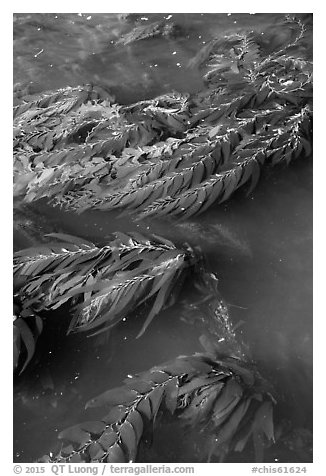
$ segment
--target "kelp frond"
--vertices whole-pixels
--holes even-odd
[[[143,333],[151,321],[165,304],[173,289],[175,283],[186,268],[191,255],[186,251],[179,250],[169,241],[153,235],[150,239],[137,233],[124,234],[116,233],[115,239],[105,246],[99,247],[90,242],[64,234],[55,234],[49,235],[59,241],[37,247],[23,250],[14,254],[14,284],[16,295],[21,302],[24,309],[31,309],[35,312],[56,309],[66,302],[71,302],[75,307],[74,316],[70,324],[69,332],[74,331],[96,329],[102,330],[114,325],[127,315],[129,311],[152,298],[152,304],[139,336]]]
[[[180,29],[178,25],[173,22],[169,22],[164,19],[164,20],[153,22],[149,24],[141,24],[135,27],[129,32],[123,35],[120,39],[116,41],[116,45],[121,45],[125,46],[129,44],[137,41],[144,40],[160,35],[163,37],[169,37],[174,36],[179,33]]]
[[[270,54],[256,32],[241,32],[212,40],[195,59],[193,65],[204,67],[205,90],[191,96],[173,93],[126,106],[116,104],[92,87],[62,90],[34,101],[27,110],[15,115],[15,159],[14,166],[15,196],[29,202],[47,197],[53,203],[81,212],[88,208],[111,210],[116,208],[145,217],[157,211],[159,216],[190,215],[201,212],[216,201],[224,201],[251,178],[255,185],[259,167],[283,162],[287,164],[299,156],[310,156],[311,149],[312,89],[312,74],[311,59],[302,46],[308,31],[301,20],[290,18],[295,34],[289,36],[288,43]],[[196,200],[202,203],[192,207]]]
[[[210,434],[206,460],[210,460],[213,454],[219,456],[230,451],[243,451],[251,437],[260,439],[261,443],[274,441],[273,418],[274,399],[264,388],[261,378],[252,365],[237,359],[219,355],[214,340],[206,338],[203,342],[206,346],[205,352],[187,356],[181,356],[171,361],[125,379],[123,386],[111,389],[92,399],[86,404],[86,408],[107,406],[108,412],[102,419],[79,424],[61,431],[58,438],[63,441],[58,451],[45,456],[38,461],[45,462],[137,462],[137,450],[149,421],[153,425],[160,411],[167,411],[174,415],[188,427],[198,428]]]
[[[275,403],[267,384],[262,378],[251,361],[247,360],[242,344],[237,341],[227,309],[221,298],[217,288],[218,282],[214,274],[205,272],[203,268],[195,285],[203,298],[192,309],[193,318],[205,321],[206,333],[199,338],[205,352],[187,356],[180,356],[170,361],[154,367],[149,370],[126,378],[123,386],[108,390],[87,402],[85,408],[106,407],[106,413],[103,418],[79,424],[61,431],[58,438],[63,441],[58,450],[44,456],[39,462],[137,462],[138,447],[146,430],[155,429],[155,421],[159,415],[169,412],[188,428],[204,433],[208,441],[207,454],[202,456],[208,461],[214,456],[221,458],[231,451],[242,451],[251,439],[263,450],[264,443],[274,442],[273,407]]]
[[[43,93],[34,97],[29,95],[29,101],[25,101],[14,107],[14,119],[25,114],[25,116],[18,120],[30,120],[32,117],[40,115],[56,108],[58,114],[64,113],[68,113],[74,109],[78,109],[81,105],[90,101],[107,100],[114,100],[110,93],[99,86],[94,86],[90,84],[81,87],[68,87],[60,89],[54,92]],[[26,112],[30,110],[34,110],[29,113]]]
[[[86,209],[113,210],[136,215],[136,219],[151,217],[171,217],[183,219],[202,213],[215,203],[223,203],[243,186],[249,195],[258,183],[263,168],[280,164],[288,165],[300,157],[310,157],[312,149],[312,60],[304,46],[308,30],[301,19],[286,17],[289,33],[284,45],[268,49],[268,42],[274,35],[270,32],[262,39],[257,32],[242,32],[211,39],[188,65],[199,68],[203,76],[204,90],[190,95],[175,92],[125,106],[117,104],[109,92],[92,85],[64,89],[22,99],[14,108],[14,194],[18,201],[33,202],[42,199],[81,213]],[[218,293],[216,274],[206,272],[190,249],[178,249],[172,242],[154,235],[148,237],[135,232],[127,234],[118,232],[106,245],[99,245],[70,235],[54,233],[48,235],[49,243],[16,252],[14,256],[14,370],[21,373],[32,360],[44,324],[43,315],[66,304],[70,305],[72,314],[68,332],[90,331],[96,333],[110,329],[143,304],[146,315],[137,337],[141,336],[158,313],[171,303],[171,299],[190,266],[195,265],[199,278],[195,285],[205,296],[187,312],[187,319],[197,319],[205,324],[205,334],[200,337],[204,352],[182,356],[125,379],[121,387],[110,388],[88,402],[85,408],[106,407],[105,416],[64,429],[59,435],[62,445],[54,452],[41,458],[40,462],[62,463],[73,462],[137,462],[140,443],[146,444],[145,434],[164,413],[171,413],[188,429],[199,431],[208,437],[206,460],[222,458],[232,451],[241,452],[253,440],[255,452],[274,441],[273,409],[275,402],[267,384],[247,356],[246,349],[236,336],[225,304]],[[174,24],[163,21],[138,26],[115,43],[123,46],[158,35],[169,36],[179,32]]]

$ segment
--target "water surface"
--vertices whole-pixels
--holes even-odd
[[[240,189],[226,204],[213,206],[204,214],[184,226],[171,226],[159,221],[135,223],[125,219],[117,219],[114,214],[92,211],[78,215],[48,206],[43,200],[33,206],[35,213],[42,217],[40,230],[63,231],[102,243],[113,231],[141,231],[160,234],[180,244],[186,242],[193,246],[200,246],[206,258],[208,268],[219,276],[220,290],[229,307],[232,320],[238,327],[239,338],[245,341],[262,374],[272,382],[277,402],[276,421],[284,435],[277,444],[266,451],[265,462],[311,462],[312,400],[312,162],[307,160],[265,171],[255,191],[248,199]],[[157,38],[132,44],[123,49],[113,42],[132,27],[124,17],[114,14],[15,14],[14,19],[14,75],[17,102],[21,91],[31,93],[92,82],[110,87],[119,102],[128,103],[151,97],[171,90],[192,93],[203,88],[199,71],[186,69],[187,63],[203,44],[218,33],[245,28],[273,28],[280,16],[276,14],[204,14],[174,14],[172,19],[183,27],[187,34],[174,38]],[[94,417],[91,409],[84,411],[85,401],[109,388],[119,386],[126,375],[147,369],[181,354],[193,353],[200,350],[198,329],[181,320],[181,304],[177,303],[157,316],[141,339],[135,340],[143,321],[141,313],[137,312],[115,328],[108,338],[87,338],[84,333],[62,337],[69,321],[68,308],[47,317],[48,325],[33,362],[22,376],[14,382],[14,461],[30,462],[49,451],[56,442],[57,433],[68,426]],[[141,461],[198,462],[203,460],[205,443],[198,432],[184,432],[179,424],[169,419],[157,429],[152,448],[141,450]],[[16,250],[32,244],[19,229],[13,237]],[[227,461],[253,461],[252,449],[248,447],[242,454],[229,456]],[[163,14],[143,14],[144,22],[162,19]],[[179,300],[191,301],[191,291],[186,285]],[[32,240],[38,241],[37,230]]]

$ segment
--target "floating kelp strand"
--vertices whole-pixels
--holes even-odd
[[[118,388],[109,390],[88,402],[85,407],[96,407],[105,405],[111,407],[109,414],[100,421],[88,422],[69,428],[61,432],[59,436],[66,443],[56,455],[45,456],[39,461],[58,462],[70,462],[78,456],[79,461],[90,462],[94,461],[103,462],[114,461],[119,462],[136,461],[138,445],[141,440],[148,420],[154,422],[161,407],[175,414],[188,425],[201,424],[204,428],[209,426],[215,437],[213,451],[218,452],[225,442],[239,450],[243,449],[247,441],[237,438],[237,429],[240,424],[242,429],[251,434],[254,428],[264,432],[267,441],[274,440],[272,412],[273,402],[268,394],[261,390],[257,392],[255,388],[259,380],[258,374],[252,374],[241,361],[238,368],[228,369],[228,361],[216,360],[214,355],[202,353],[189,356],[182,356],[125,380],[126,385]],[[256,413],[253,421],[245,418],[253,400]],[[242,366],[246,373],[252,377],[244,383],[242,379]],[[267,419],[260,419],[264,413]]]
[[[69,301],[77,306],[68,332],[75,331],[111,327],[120,321],[132,308],[140,305],[151,298],[155,298],[144,325],[139,336],[143,333],[150,322],[166,303],[181,272],[188,267],[193,259],[188,251],[180,251],[169,241],[155,235],[152,240],[138,233],[125,234],[117,233],[114,240],[104,247],[98,247],[89,242],[82,243],[81,239],[63,234],[53,235],[60,243],[21,251],[15,254],[14,274],[18,296],[24,306],[36,311],[56,309]],[[69,242],[60,244],[62,238],[68,238]]]

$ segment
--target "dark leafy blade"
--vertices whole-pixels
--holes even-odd
[[[165,390],[163,386],[157,386],[155,389],[150,392],[149,397],[151,405],[152,413],[152,418],[154,422],[156,417],[156,416],[160,407],[164,393]]]
[[[168,380],[168,381],[165,385],[165,404],[167,408],[173,415],[177,407],[179,392],[179,381],[178,377],[173,377],[173,378]]]
[[[264,432],[268,440],[274,441],[275,439],[274,435],[273,418],[273,405],[271,401],[266,401],[261,404],[256,413],[253,425],[255,430]]]
[[[25,347],[27,351],[27,357],[23,366],[20,372],[21,373],[22,373],[32,358],[34,354],[35,350],[35,343],[34,336],[32,332],[27,324],[24,320],[24,319],[19,318],[15,320],[14,326],[15,326],[19,329],[21,340]]]
[[[65,446],[61,449],[61,455],[66,456],[68,456],[72,454],[75,450],[73,445],[71,444],[69,444]]]
[[[207,362],[206,356],[204,356],[201,354],[196,354],[192,356],[179,358],[178,361],[180,360],[190,367],[187,368],[189,369],[187,373],[190,375],[194,375],[202,373],[204,374],[208,373],[212,370],[212,366],[213,362]]]
[[[159,367],[163,371],[165,371],[170,373],[173,375],[192,374],[197,372],[193,365],[193,360],[182,357],[179,357],[173,361]]]
[[[228,199],[234,191],[236,187],[237,183],[237,178],[234,170],[224,177],[224,192],[223,197],[220,199],[219,203],[221,203]]]
[[[137,438],[133,427],[131,423],[127,420],[121,425],[121,426],[119,430],[120,434],[121,441],[125,449],[128,456],[128,462],[130,463],[135,461],[137,453]]]
[[[139,378],[126,378],[125,381],[126,385],[130,388],[142,394],[147,393],[152,387],[152,382],[150,382],[143,380]]]
[[[211,414],[213,410],[214,403],[221,389],[221,386],[216,385],[202,389],[200,393],[192,398],[190,405],[186,408],[181,416],[181,418],[189,422],[190,424],[195,425],[205,421]]]
[[[127,412],[127,408],[120,404],[111,409],[106,416],[102,418],[102,421],[109,425],[118,422],[124,418],[126,416]]]
[[[206,376],[200,376],[202,377],[197,377],[193,378],[190,382],[182,386],[179,390],[179,395],[181,396],[192,392],[197,389],[206,385],[212,385],[217,382],[220,382],[221,378],[223,378],[223,375],[222,377]],[[223,383],[222,386],[224,385]]]
[[[233,409],[237,404],[242,396],[243,390],[236,380],[233,378],[229,378],[224,387],[215,404],[213,414],[213,420],[215,425],[219,425],[223,420],[225,416],[231,413]]]
[[[237,360],[233,359],[229,358],[231,359],[228,359],[226,364],[230,370],[231,370],[235,373],[242,379],[244,383],[250,387],[254,385],[255,381],[255,376],[253,371],[249,368],[243,365],[241,365],[241,362],[237,362]]]
[[[171,281],[174,275],[174,270],[171,272],[167,272],[164,278],[165,282],[161,279],[161,287],[154,302],[153,306],[144,323],[140,332],[138,333],[137,338],[141,337],[155,316],[159,313],[163,306],[166,300],[167,296],[167,292],[170,287]]]
[[[93,435],[100,435],[104,430],[106,426],[106,425],[104,422],[100,421],[90,421],[88,422],[84,422],[84,423],[80,425],[82,429],[88,432]]]
[[[63,439],[67,441],[69,441],[73,443],[77,443],[79,448],[83,447],[86,443],[90,441],[90,433],[82,429],[81,425],[76,425],[60,432],[58,436],[59,439]]]
[[[148,420],[151,420],[152,416],[152,409],[149,396],[141,399],[139,403],[137,405],[137,411],[140,412],[141,415],[147,417]]]
[[[213,204],[220,196],[224,188],[224,184],[222,179],[220,177],[216,180],[212,181],[212,182],[209,188],[207,189],[206,200],[201,209],[200,210],[201,214],[203,212]]]
[[[241,421],[246,413],[250,403],[250,399],[240,402],[231,415],[226,421],[221,429],[218,430],[217,437],[217,444],[220,445],[231,439],[236,432],[239,425],[240,425]]]
[[[166,382],[169,378],[169,374],[160,369],[155,367],[148,371],[141,374],[141,377],[154,384],[158,384]]]
[[[248,193],[248,195],[253,191],[257,184],[259,180],[260,174],[260,167],[257,161],[255,160],[253,160],[252,165],[252,177],[250,186],[247,193]]]
[[[97,442],[93,442],[88,448],[88,453],[91,460],[92,461],[97,461],[104,457],[106,454],[106,453],[102,446]]]
[[[125,453],[117,442],[110,449],[108,455],[106,459],[106,462],[117,463],[124,463],[128,461]]]
[[[128,415],[127,420],[132,426],[134,430],[136,436],[137,444],[138,444],[142,436],[143,432],[143,428],[144,426],[142,418],[140,414],[137,410],[132,410]]]
[[[116,442],[118,438],[118,434],[114,431],[110,429],[107,429],[109,430],[103,432],[103,433],[97,441],[105,452],[108,452],[109,450]]]
[[[51,233],[46,235],[46,236],[53,237],[63,242],[67,242],[78,245],[78,246],[82,245],[93,248],[96,246],[91,242],[72,235],[61,233]]]
[[[107,391],[97,397],[92,399],[88,401],[85,407],[86,408],[100,407],[101,406],[107,405],[111,406],[123,404],[128,404],[132,402],[138,396],[138,392],[128,388],[124,387],[115,388]]]
[[[82,454],[75,453],[77,454],[73,454],[69,459],[69,462],[75,463],[79,463],[84,461],[81,455]]]
[[[20,332],[18,328],[14,324],[13,329],[13,368],[14,370],[17,368],[19,359],[21,344]]]

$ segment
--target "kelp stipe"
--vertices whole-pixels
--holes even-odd
[[[258,182],[261,169],[267,165],[288,164],[299,157],[310,157],[312,136],[312,63],[304,47],[312,34],[299,19],[287,18],[296,33],[289,43],[274,53],[269,53],[265,44],[253,33],[238,33],[212,40],[193,60],[192,64],[208,70],[203,76],[207,86],[201,92],[191,95],[174,93],[126,106],[115,104],[109,93],[95,87],[70,88],[18,106],[15,115],[15,196],[29,202],[44,198],[80,213],[88,208],[108,211],[117,209],[130,214],[137,214],[138,219],[151,216],[185,218],[203,212],[215,202],[221,203],[230,198],[235,191],[247,183],[249,194]]]
[[[24,311],[31,311],[35,313],[46,310],[55,310],[67,302],[75,308],[68,332],[85,331],[102,331],[112,327],[128,314],[131,310],[152,298],[152,302],[146,319],[138,335],[141,336],[154,317],[159,313],[169,298],[176,283],[189,266],[195,263],[196,259],[191,250],[179,250],[169,241],[156,235],[147,237],[135,232],[127,234],[117,232],[114,239],[107,246],[99,247],[88,241],[70,235],[54,233],[48,236],[58,241],[44,245],[19,251],[14,254],[14,278],[15,296],[20,302]]]
[[[258,183],[261,173],[269,166],[286,166],[298,159],[310,158],[312,153],[312,64],[309,47],[310,29],[300,20],[288,16],[283,24],[290,32],[284,45],[271,51],[268,44],[273,32],[266,32],[264,39],[255,32],[240,32],[212,39],[188,65],[202,70],[204,90],[192,95],[174,92],[129,105],[118,105],[110,92],[96,86],[69,87],[20,100],[14,109],[14,184],[15,206],[25,202],[33,204],[40,200],[80,213],[86,210],[118,211],[134,220],[162,218],[181,220],[204,212],[214,204],[226,202],[238,189],[245,188],[249,195]],[[48,243],[16,252],[14,259],[14,368],[20,373],[29,365],[43,327],[42,314],[68,304],[73,312],[68,332],[88,331],[94,333],[110,329],[134,308],[146,302],[148,312],[139,337],[158,313],[170,303],[171,293],[193,266],[199,268],[199,288],[204,290],[203,306],[194,305],[192,318],[201,320],[205,329],[200,341],[206,351],[194,355],[182,356],[126,379],[121,387],[110,389],[88,402],[87,407],[107,406],[104,417],[63,430],[59,449],[39,461],[46,462],[137,462],[139,445],[144,443],[143,433],[168,411],[182,423],[210,435],[206,460],[222,461],[229,452],[242,451],[252,439],[258,461],[265,443],[274,443],[273,409],[275,401],[269,387],[251,361],[245,345],[239,341],[230,322],[227,308],[218,293],[216,277],[198,265],[198,257],[187,247],[178,248],[165,238],[131,233],[118,233],[104,247],[68,234],[50,234]],[[174,34],[166,22],[157,22],[135,29],[117,42],[118,48],[153,36]]]
[[[82,423],[61,431],[59,438],[63,442],[56,451],[42,457],[38,462],[137,462],[137,451],[145,430],[152,428],[155,433],[155,420],[165,412],[169,412],[181,421],[180,423],[192,428],[198,428],[207,434],[208,450],[205,457],[208,462],[214,455],[221,459],[231,451],[241,452],[252,438],[262,451],[265,443],[274,442],[273,409],[275,401],[270,392],[269,387],[260,376],[253,363],[247,360],[241,345],[236,341],[225,305],[221,314],[221,297],[215,292],[216,285],[214,276],[207,274],[203,276],[206,283],[213,280],[210,303],[204,306],[212,333],[201,336],[200,340],[205,352],[186,356],[180,356],[171,361],[154,367],[147,371],[125,378],[123,386],[108,390],[87,402],[86,408],[106,407],[106,414],[99,420]],[[221,352],[220,341],[225,341],[228,354]],[[216,333],[222,336],[217,341]]]

